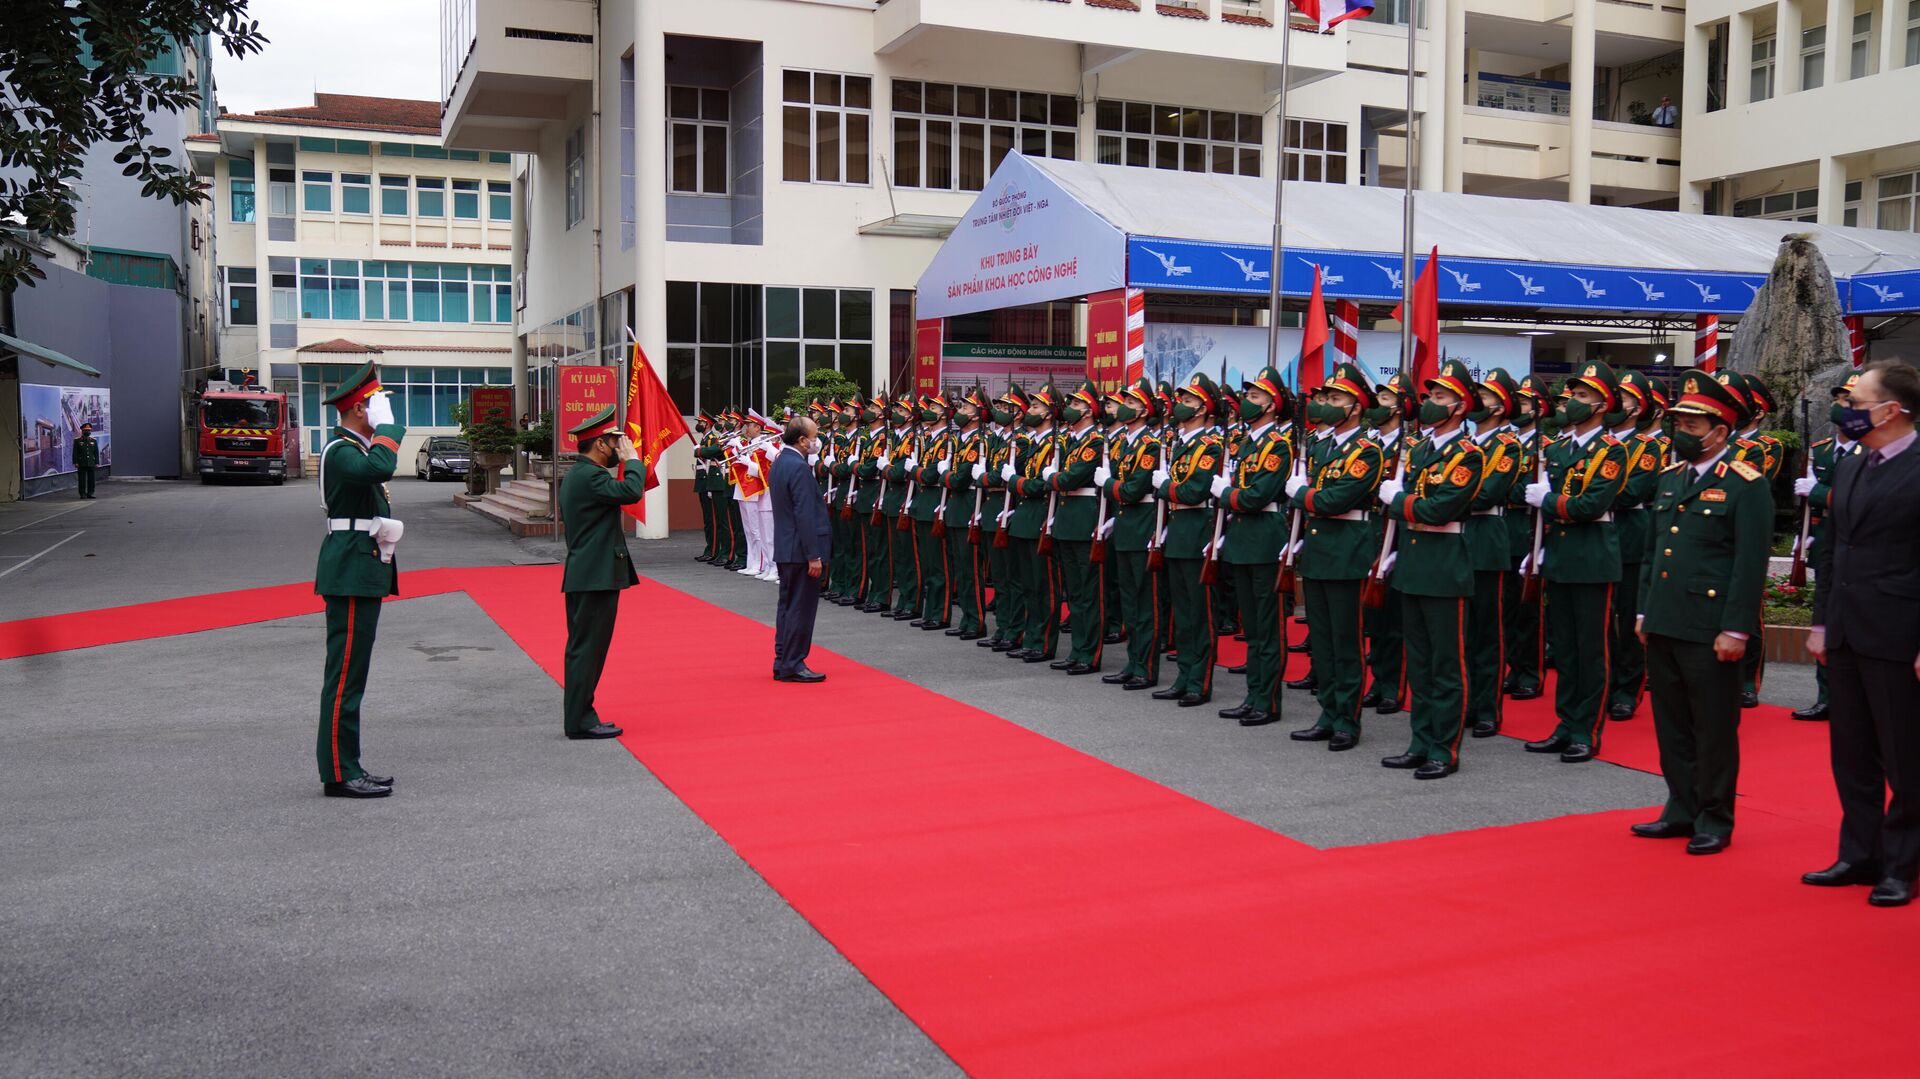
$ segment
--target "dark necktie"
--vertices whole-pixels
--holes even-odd
[[[1872,451],[1869,455],[1866,468],[1872,470],[1877,468],[1884,462],[1885,458],[1882,451],[1877,449]]]

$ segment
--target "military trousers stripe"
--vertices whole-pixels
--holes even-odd
[[[1234,584],[1246,640],[1246,694],[1242,703],[1255,710],[1271,713],[1280,710],[1279,689],[1285,668],[1284,617],[1275,587],[1279,567],[1276,561],[1248,565],[1228,565],[1224,567]]]
[[[1556,679],[1555,711],[1559,721],[1555,734],[1568,736],[1573,742],[1599,748],[1608,708],[1607,691],[1610,682],[1611,660],[1610,642],[1613,583],[1579,584],[1547,582],[1546,620],[1555,660]]]
[[[1401,599],[1404,618],[1409,683],[1412,688],[1410,754],[1446,764],[1458,763],[1458,745],[1467,720],[1467,690],[1466,625],[1467,597],[1436,597],[1402,594]]]
[[[1306,577],[1303,583],[1308,621],[1312,629],[1312,661],[1321,713],[1315,725],[1332,731],[1359,734],[1365,649],[1363,622],[1362,580],[1320,580]]]
[[[360,763],[361,710],[382,605],[380,597],[325,596],[326,650],[316,750],[318,770],[323,783],[345,783],[365,775]]]
[[[1149,568],[1147,551],[1115,551],[1113,555],[1122,620],[1126,633],[1126,662],[1121,673],[1153,682],[1158,679],[1161,648],[1160,575]]]

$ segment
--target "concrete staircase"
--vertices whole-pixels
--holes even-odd
[[[462,492],[453,496],[456,503],[499,523],[511,531],[517,537],[558,535],[562,530],[561,526],[549,516],[550,483],[542,479],[503,480],[496,491],[477,497]]]

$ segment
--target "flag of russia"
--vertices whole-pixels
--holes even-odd
[[[1363,18],[1373,13],[1374,7],[1372,0],[1290,0],[1292,7],[1315,22],[1322,32],[1330,31],[1335,25],[1352,18]]]

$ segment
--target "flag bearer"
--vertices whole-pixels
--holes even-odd
[[[1228,473],[1212,480],[1211,491],[1230,514],[1224,535],[1223,568],[1233,582],[1246,642],[1246,693],[1241,703],[1218,713],[1245,726],[1265,725],[1281,719],[1280,687],[1285,655],[1284,609],[1276,590],[1279,557],[1288,537],[1285,485],[1293,466],[1292,424],[1286,420],[1290,400],[1279,372],[1268,366],[1243,388],[1238,415],[1247,427]]]

